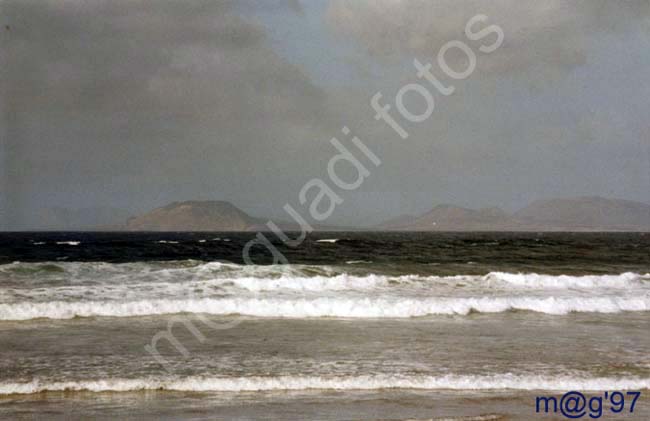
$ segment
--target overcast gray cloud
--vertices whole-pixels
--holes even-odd
[[[470,206],[493,205],[516,208],[537,197],[561,195],[598,194],[650,201],[650,130],[643,116],[650,85],[641,74],[650,69],[650,3],[643,1],[614,2],[602,1],[397,1],[349,1],[333,0],[328,8],[327,19],[332,31],[342,39],[351,39],[360,55],[365,55],[367,66],[380,76],[382,83],[373,85],[391,99],[401,85],[417,80],[408,65],[413,58],[434,62],[440,47],[449,40],[461,39],[476,47],[463,33],[466,22],[479,12],[504,29],[505,41],[493,54],[479,54],[477,69],[468,80],[456,84],[460,89],[451,97],[437,98],[436,112],[427,122],[417,125],[400,153],[392,153],[379,178],[385,177],[376,190],[393,189],[403,196],[430,198],[425,207],[440,201],[452,201]],[[444,74],[434,66],[439,76]]]
[[[324,175],[327,161],[334,151],[327,141],[346,123],[385,161],[358,191],[349,193],[331,223],[373,222],[403,212],[418,212],[438,202],[514,208],[540,196],[594,194],[649,201],[650,128],[646,122],[650,88],[646,75],[650,70],[649,3],[644,0],[623,2],[595,1],[404,1],[258,2],[250,1],[4,0],[0,4],[2,78],[3,196],[9,226],[30,226],[41,207],[112,207],[137,212],[178,199],[226,199],[260,215],[282,215],[282,204],[296,199],[298,189],[310,178]],[[487,15],[507,34],[503,46],[491,55],[479,55],[477,70],[451,97],[437,98],[435,113],[428,121],[409,127],[411,138],[400,143],[392,131],[373,118],[368,99],[379,90],[390,100],[401,85],[416,81],[412,58],[432,61],[442,43],[463,37],[465,22],[479,12]],[[284,38],[290,33],[309,42],[300,43]]]
[[[131,202],[143,198],[147,206],[175,197],[211,196],[237,189],[256,191],[265,189],[264,174],[268,167],[284,160],[297,160],[303,145],[321,131],[328,112],[323,109],[324,95],[297,66],[284,61],[268,46],[262,26],[239,16],[230,2],[218,1],[77,1],[52,1],[11,1],[2,3],[2,21],[11,27],[3,33],[2,53],[5,57],[4,96],[7,113],[8,198],[16,218],[58,197],[76,202],[117,200],[115,196],[127,194]]]
[[[362,45],[370,55],[380,59],[386,59],[416,54],[435,58],[441,46],[448,41],[461,37],[467,20],[477,14],[487,15],[492,23],[498,23],[507,35],[505,43],[496,54],[486,58],[481,72],[523,72],[534,66],[542,64],[548,73],[583,64],[593,35],[600,32],[625,30],[635,26],[650,29],[650,2],[639,1],[580,0],[576,1],[556,0],[539,1],[529,0],[496,0],[492,1],[472,0],[441,0],[437,1],[417,0],[363,0],[357,1],[333,0],[328,10],[328,19],[335,30],[351,37]]]

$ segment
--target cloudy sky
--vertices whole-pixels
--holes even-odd
[[[228,200],[254,215],[279,217],[286,202],[299,209],[298,192],[314,176],[327,181],[327,162],[336,152],[328,140],[339,133],[347,125],[382,161],[357,190],[339,193],[344,200],[328,223],[367,224],[400,214],[424,212],[440,202],[472,207],[498,206],[513,211],[534,199],[557,196],[596,195],[650,202],[650,4],[647,0],[521,1],[442,0],[282,1],[0,0],[0,64],[1,206],[5,227],[30,227],[40,209],[50,207],[80,208],[109,207],[136,213],[174,201],[194,199]],[[383,122],[375,120],[369,99],[379,91],[395,113],[394,96],[403,85],[420,81],[412,64],[414,59],[434,63],[432,71],[456,90],[450,97],[435,93],[435,111],[425,122],[411,123],[393,113],[411,134],[403,140]],[[476,70],[464,81],[445,76],[435,62],[440,47],[450,40],[463,40],[477,53]],[[487,41],[469,41],[464,32],[466,22],[477,13],[489,16],[478,28],[497,23],[504,31],[502,47],[487,55],[477,48]],[[425,106],[415,96],[406,99],[413,111]],[[451,65],[464,65],[450,54]]]

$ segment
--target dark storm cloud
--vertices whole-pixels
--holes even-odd
[[[135,196],[148,191],[150,197],[157,190],[182,190],[185,195],[200,194],[209,182],[216,191],[237,183],[233,174],[243,165],[250,166],[242,177],[261,176],[268,160],[284,158],[301,149],[300,138],[307,132],[318,133],[328,115],[322,108],[323,92],[311,83],[302,70],[277,56],[269,47],[262,27],[237,15],[229,1],[20,1],[2,3],[2,22],[12,27],[2,35],[2,50],[6,66],[3,72],[5,104],[7,108],[7,190],[14,220],[29,209],[48,200],[49,192],[91,189],[96,201],[115,188],[116,180],[130,184]]]

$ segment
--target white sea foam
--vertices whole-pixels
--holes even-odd
[[[492,272],[484,277],[487,282],[496,281],[517,287],[547,289],[580,288],[584,289],[591,288],[628,288],[642,285],[646,283],[650,286],[650,274],[640,275],[640,274],[628,272],[616,275],[597,275],[575,276],[560,275],[556,276],[531,273],[516,273]]]
[[[244,265],[220,262],[183,261],[179,262],[139,262],[119,264],[100,262],[54,262],[32,263],[16,262],[0,266],[0,276],[22,277],[20,283],[28,288],[31,282],[39,283],[48,276],[54,276],[58,279],[62,276],[72,284],[81,284],[88,282],[96,286],[98,282],[114,285],[124,282],[137,283],[141,281],[179,283],[187,281],[205,281],[215,279],[227,279],[242,288],[258,291],[280,289],[303,290],[329,290],[382,288],[388,286],[436,289],[441,286],[452,286],[473,287],[487,290],[530,289],[620,289],[637,288],[650,289],[650,274],[627,273],[607,275],[593,275],[579,276],[492,272],[486,275],[424,276],[414,274],[397,276],[378,274],[347,274],[344,267],[339,268],[320,265]],[[367,262],[359,260],[346,262],[352,264]],[[33,276],[34,272],[39,272],[38,276]]]
[[[559,276],[494,272],[487,275],[425,276],[412,275],[392,276],[378,274],[354,275],[342,272],[342,268],[324,266],[292,265],[261,266],[214,262],[183,261],[179,262],[141,262],[118,264],[97,262],[15,263],[0,265],[0,279],[6,282],[0,289],[0,320],[25,320],[35,318],[69,318],[77,316],[110,316],[121,317],[188,312],[198,312],[218,315],[237,314],[264,317],[413,317],[441,314],[467,314],[471,312],[502,312],[512,310],[522,310],[553,314],[566,314],[570,312],[595,312],[648,311],[650,306],[650,274],[623,273],[619,275]]]
[[[64,245],[77,246],[81,244],[81,242],[79,241],[57,241],[56,244],[59,245]]]
[[[331,239],[321,239],[315,241],[318,243],[335,243],[340,240],[338,239],[335,238]]]
[[[215,377],[155,378],[120,379],[119,378],[75,381],[54,381],[34,380],[26,383],[12,382],[0,382],[0,395],[17,394],[29,394],[47,391],[60,391],[123,392],[143,390],[164,390],[200,392],[209,391],[234,392],[251,391],[306,390],[363,390],[396,389],[453,390],[540,390],[563,391],[574,390],[591,391],[614,390],[637,390],[650,388],[650,378],[587,377],[571,376],[558,377],[531,375],[498,374],[494,375],[394,376],[382,375],[323,377],[292,376],[223,378]]]
[[[31,271],[16,275],[21,281],[34,271],[41,270],[48,273],[27,282],[17,282],[14,288],[0,288],[3,292],[27,299],[46,300],[86,298],[99,300],[106,299],[137,298],[141,292],[143,297],[154,298],[180,296],[207,296],[211,293],[224,293],[235,294],[249,292],[257,293],[308,292],[360,292],[378,294],[411,295],[416,294],[429,296],[463,294],[471,292],[475,295],[509,295],[527,293],[543,293],[547,290],[553,290],[556,296],[583,291],[609,295],[635,291],[641,294],[650,293],[650,277],[633,274],[576,277],[495,273],[484,276],[453,276],[443,277],[433,276],[423,277],[415,275],[392,276],[378,275],[355,276],[330,270],[328,275],[305,276],[305,268],[287,266],[281,270],[265,266],[254,266],[244,267],[225,264],[211,263],[199,267],[149,269],[134,267],[116,269],[116,265],[87,267],[47,265],[21,266]],[[64,276],[68,281],[65,286],[34,285],[40,282],[46,282],[49,276],[56,281]],[[321,268],[320,273],[328,273],[327,269]]]
[[[300,298],[238,298],[156,299],[129,301],[76,301],[23,302],[0,305],[0,320],[26,320],[38,318],[63,319],[78,317],[124,317],[184,313],[202,313],[216,315],[242,315],[258,317],[312,318],[319,317],[364,318],[404,318],[434,315],[466,315],[471,312],[486,313],[495,313],[518,310],[560,315],[577,312],[616,313],[624,311],[650,311],[650,295],[625,297],[612,296],[602,297],[545,297],[525,296],[503,297],[471,297],[407,298],[397,297],[375,298],[340,297]]]
[[[391,276],[376,274],[357,276],[341,273],[337,274],[332,268],[328,276],[313,275],[307,277],[303,267],[295,266],[287,266],[281,270],[265,266],[251,266],[247,269],[234,269],[228,276],[228,281],[238,287],[252,291],[270,291],[282,289],[308,291],[367,290],[376,288],[397,287],[395,286],[434,290],[442,286],[453,287],[461,284],[465,287],[469,286],[484,290],[533,289],[541,290],[550,289],[614,289],[645,288],[650,291],[650,274],[625,273],[618,275],[571,276],[564,275],[514,274],[498,272],[493,272],[487,275],[423,276],[413,275]],[[352,261],[348,264],[361,263],[364,261]]]
[[[229,282],[238,287],[251,291],[271,291],[283,289],[297,291],[332,291],[355,290],[359,291],[373,289],[387,286],[392,282],[396,283],[412,281],[418,277],[405,276],[392,278],[380,275],[356,276],[352,276],[344,274],[327,277],[323,276],[301,277],[294,277],[288,276],[272,279],[268,279],[253,277],[249,277],[230,279]]]

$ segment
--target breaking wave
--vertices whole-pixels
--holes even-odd
[[[123,317],[181,313],[204,313],[216,315],[243,315],[257,317],[286,317],[290,318],[333,317],[403,318],[436,315],[468,314],[472,312],[491,313],[519,310],[561,315],[573,312],[589,312],[612,313],[626,311],[650,311],[650,274],[624,273],[616,275],[594,275],[578,276],[493,272],[486,275],[458,275],[452,276],[392,275],[347,271],[351,268],[313,265],[281,265],[269,266],[241,265],[217,262],[177,261],[173,262],[139,262],[120,264],[97,262],[16,263],[0,265],[0,320],[26,320],[38,318],[62,319],[76,317]]]
[[[615,296],[593,297],[551,297],[515,296],[511,297],[438,297],[434,298],[372,297],[266,298],[206,298],[178,300],[174,299],[157,299],[121,302],[115,301],[82,301],[76,302],[54,301],[47,302],[0,304],[0,320],[26,320],[39,318],[64,319],[79,317],[126,317],[186,313],[201,313],[215,315],[240,315],[257,317],[302,318],[328,317],[351,318],[405,318],[438,315],[466,315],[472,312],[483,313],[497,313],[516,310],[536,312],[555,315],[563,315],[573,312],[616,313],[626,311],[650,311],[650,297],[619,297]]]
[[[192,377],[168,379],[163,378],[107,379],[72,381],[45,381],[35,380],[27,383],[13,382],[0,383],[0,395],[17,394],[29,394],[52,391],[129,392],[129,391],[150,390],[189,391],[195,392],[212,391],[228,392],[298,390],[362,390],[395,389],[454,390],[551,390],[555,391],[582,390],[586,391],[650,389],[650,378],[584,377],[561,377],[503,374],[491,375],[399,376],[374,375],[366,376],[313,377],[301,376],[221,378],[217,377]]]
[[[558,289],[569,288],[618,288],[623,289],[631,287],[640,286],[646,283],[650,286],[650,274],[643,275],[635,273],[628,272],[617,275],[596,275],[574,276],[563,275],[555,276],[532,273],[525,274],[521,273],[516,274],[499,272],[491,272],[483,278],[487,281],[495,281],[506,283],[517,287],[532,288]]]
[[[72,262],[16,263],[0,265],[0,290],[7,281],[12,281],[19,286],[30,286],[47,283],[48,279],[63,280],[67,286],[111,284],[129,284],[129,289],[140,282],[153,288],[169,286],[211,281],[216,284],[226,284],[252,291],[270,291],[278,289],[309,291],[350,290],[363,290],[395,286],[436,289],[441,286],[457,286],[487,289],[586,289],[596,288],[609,289],[650,288],[650,273],[642,274],[628,272],[614,275],[591,275],[579,276],[494,272],[483,275],[426,276],[407,274],[398,276],[370,273],[348,273],[345,267],[309,265],[242,265],[218,262],[177,261],[173,262],[142,262],[115,264],[100,262]],[[347,264],[368,263],[360,260],[347,262]]]

